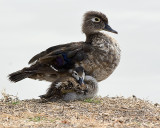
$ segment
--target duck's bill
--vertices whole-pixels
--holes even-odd
[[[117,34],[118,34],[118,32],[114,30],[107,24],[106,23],[104,30],[110,32]]]

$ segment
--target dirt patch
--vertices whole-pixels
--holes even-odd
[[[149,128],[151,127],[156,128],[160,128],[160,104],[153,104],[147,101],[142,100],[137,98],[134,96],[129,98],[117,97],[109,97],[89,99],[82,101],[66,102],[62,101],[56,102],[43,102],[39,99],[25,100],[20,101],[19,99],[12,101],[13,100],[8,101],[1,98],[0,105],[0,128],[29,128],[27,127],[34,128],[91,128],[95,127],[100,128],[140,128]]]

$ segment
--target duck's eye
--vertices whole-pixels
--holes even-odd
[[[93,22],[100,22],[101,21],[100,18],[96,17],[95,17],[91,19]]]

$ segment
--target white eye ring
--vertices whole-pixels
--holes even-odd
[[[75,73],[73,73],[77,76],[79,74]]]
[[[95,17],[91,19],[93,22],[100,22],[101,21],[100,18],[96,17]]]
[[[78,73],[74,71],[74,73],[73,71],[74,75],[76,75],[77,77]]]
[[[77,72],[73,71],[72,76],[77,80],[79,80],[79,77]]]

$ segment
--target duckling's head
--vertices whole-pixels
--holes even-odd
[[[83,67],[77,67],[72,71],[72,75],[77,81],[80,85],[84,84],[85,73]]]
[[[84,15],[83,23],[82,25],[82,29],[83,33],[88,34],[92,34],[100,31],[103,30],[118,34],[118,32],[112,29],[108,24],[108,19],[103,13],[95,11],[88,11],[90,12],[86,12]]]

